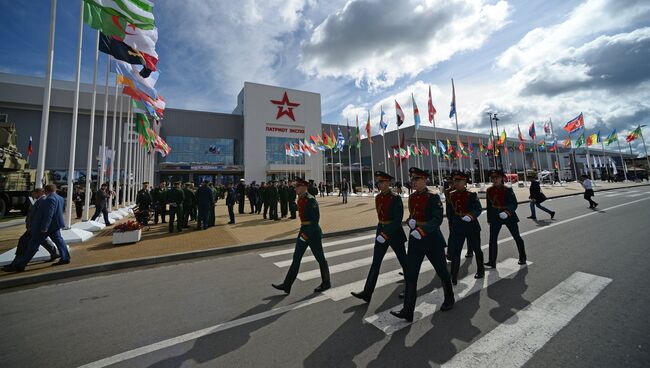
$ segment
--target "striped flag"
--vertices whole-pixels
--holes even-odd
[[[412,101],[414,117],[415,127],[417,129],[419,129],[420,123],[420,119],[419,110],[416,104],[413,93],[412,95]]]
[[[641,126],[639,125],[635,130],[631,132],[627,135],[626,140],[627,142],[631,142],[635,140],[642,135],[641,130]]]
[[[616,129],[614,129],[608,136],[606,139],[605,143],[609,146],[612,143],[618,140]]]
[[[33,151],[33,145],[32,147],[33,140],[31,135],[29,138],[27,150],[27,157],[29,158],[31,155]]]
[[[388,123],[384,121],[384,117],[385,113],[383,110],[383,105],[380,109],[380,128],[383,136],[388,125]]]
[[[529,128],[529,136],[534,140],[536,139],[535,124],[536,123],[532,122]]]
[[[150,30],[154,28],[154,17],[152,12],[154,4],[148,0],[84,0],[86,6],[93,6],[101,8],[101,11],[117,17],[122,18],[127,22],[132,24],[136,27],[146,30]]]
[[[576,117],[565,124],[564,129],[570,134],[575,132],[584,127],[584,122],[583,115],[582,113]]]
[[[368,110],[368,116],[366,125],[365,129],[367,134],[367,138],[370,143],[372,143],[371,132],[371,124],[370,117],[370,113]]]
[[[455,88],[453,80],[453,77],[452,79],[452,100],[450,105],[450,109],[449,118],[451,118],[456,115],[456,107],[455,92]]]
[[[404,120],[404,114],[399,104],[395,99],[395,108],[396,112],[397,126],[399,127],[403,124]]]
[[[437,112],[432,102],[431,88],[429,85],[428,104],[428,114],[429,122],[432,123],[434,119],[434,116],[436,113]]]

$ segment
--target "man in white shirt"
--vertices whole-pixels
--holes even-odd
[[[582,186],[584,187],[585,191],[584,195],[584,199],[588,201],[590,205],[589,208],[595,208],[599,205],[591,199],[594,195],[593,187],[593,183],[592,182],[587,175],[583,175],[582,178]]]

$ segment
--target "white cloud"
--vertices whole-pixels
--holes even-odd
[[[460,52],[479,48],[491,34],[504,25],[509,12],[508,3],[502,0],[492,4],[482,0],[418,0],[403,1],[381,0],[354,0],[348,2],[340,11],[329,16],[315,28],[309,40],[303,43],[301,69],[310,75],[321,77],[340,77],[356,79],[357,86],[366,85],[372,90],[388,87],[404,76],[414,76]]]

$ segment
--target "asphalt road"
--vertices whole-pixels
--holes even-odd
[[[270,283],[283,281],[292,246],[282,246],[258,251],[104,275],[0,293],[0,351],[2,367],[193,367],[417,367],[442,365],[452,367],[485,366],[512,367],[648,367],[650,363],[649,271],[650,207],[650,186],[609,192],[597,196],[598,211],[589,210],[581,196],[546,201],[545,205],[558,212],[554,221],[538,211],[538,222],[525,219],[531,212],[526,204],[517,210],[527,249],[529,265],[516,266],[517,251],[504,226],[500,236],[499,267],[478,284],[472,279],[476,267],[472,259],[464,260],[459,278],[469,277],[456,286],[457,302],[452,312],[439,312],[440,282],[429,269],[420,275],[417,321],[409,325],[386,317],[388,311],[401,305],[399,265],[395,258],[386,259],[381,269],[384,286],[378,287],[369,306],[347,295],[365,280],[372,254],[372,234],[367,232],[326,240],[325,254],[330,264],[334,289],[322,296],[312,291],[320,282],[317,263],[307,259],[289,297],[270,287]],[[483,246],[489,239],[484,214],[481,218]]]

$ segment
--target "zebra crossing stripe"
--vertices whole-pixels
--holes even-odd
[[[372,256],[352,261],[338,264],[329,267],[330,274],[334,274],[369,265],[372,263],[373,257]],[[315,270],[306,271],[298,274],[298,279],[304,281],[319,278],[321,278],[320,269],[313,269]],[[396,253],[389,253],[385,255],[384,260],[387,260],[396,258]]]
[[[647,193],[644,192],[640,193],[632,194],[625,197],[631,198],[636,197],[637,197],[649,194]]]
[[[355,242],[356,241],[371,239],[376,237],[375,233],[362,236],[334,241],[323,243],[324,248],[337,245]],[[294,246],[288,249],[284,249],[276,251],[262,253],[258,254],[263,258],[272,257],[281,255],[292,254],[294,251]]]
[[[355,247],[347,248],[339,250],[326,253],[326,258],[329,259],[337,256],[350,254],[367,250],[374,248],[374,243],[368,244]],[[291,265],[292,259],[276,262],[273,264],[278,267],[287,267]],[[315,256],[306,256],[301,259],[301,264],[309,262],[315,261]]]
[[[461,280],[458,281],[458,285],[454,286],[454,290],[456,303],[468,296],[488,287],[498,281],[515,273],[525,266],[518,265],[517,260],[513,258],[509,258],[497,264],[497,269],[486,270],[484,279],[474,279],[473,275],[469,275]],[[389,335],[402,329],[410,325],[407,321],[397,318],[389,313],[392,310],[398,310],[402,308],[401,304],[388,310],[366,317],[365,321],[373,325],[384,332]],[[444,299],[443,289],[439,288],[431,292],[418,298],[416,307],[414,313],[414,322],[415,322],[431,315],[438,310]],[[527,265],[533,264],[528,262]]]
[[[603,197],[613,197],[622,195],[627,194],[629,193],[627,192],[617,192],[615,193],[614,193],[603,195]]]
[[[607,278],[581,272],[577,272],[540,297],[465,349],[441,366],[447,368],[487,367],[520,368],[559,331],[564,327],[592,301],[612,280]]]

